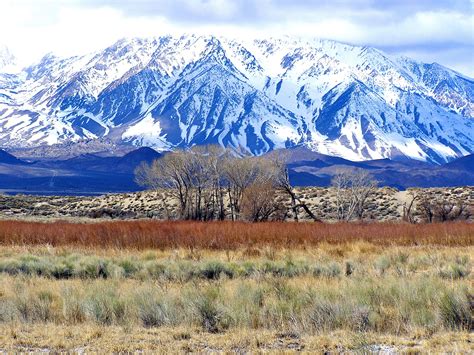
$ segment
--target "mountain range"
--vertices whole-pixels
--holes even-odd
[[[244,40],[215,36],[182,35],[143,39],[124,39],[105,49],[87,55],[63,58],[48,54],[37,63],[14,73],[1,69],[11,65],[15,58],[6,50],[0,50],[0,146],[9,149],[30,149],[40,146],[88,140],[105,139],[118,146],[149,146],[160,152],[200,144],[220,144],[247,153],[258,155],[277,149],[303,146],[311,151],[354,161],[390,159],[395,160],[409,159],[441,164],[474,153],[474,80],[435,63],[427,64],[404,57],[392,56],[373,48],[354,46],[333,41],[295,38],[271,38]]]

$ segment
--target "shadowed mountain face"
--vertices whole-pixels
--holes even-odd
[[[474,170],[474,154],[470,154],[470,155],[460,158],[449,163],[444,166],[446,169],[459,170],[464,170],[468,171],[470,170]]]
[[[25,162],[19,159],[5,151],[1,149],[0,150],[0,164],[8,164],[12,165],[25,164]]]
[[[73,195],[136,191],[141,189],[134,181],[134,170],[142,162],[149,163],[163,155],[150,148],[143,147],[121,156],[100,156],[93,153],[83,154],[73,158],[62,160],[42,160],[30,162],[22,161],[3,151],[0,151],[0,191],[13,193],[56,194],[73,194]],[[305,147],[295,147],[284,151],[288,156],[288,165],[291,182],[297,186],[329,186],[333,175],[342,170],[362,169],[368,172],[383,186],[390,186],[402,189],[410,187],[433,187],[474,185],[474,172],[473,155],[467,156],[441,166],[408,159],[395,161],[387,159],[357,162],[313,152]]]
[[[92,154],[85,154],[66,160],[42,160],[34,162],[28,162],[3,159],[0,150],[0,191],[6,191],[12,193],[59,194],[79,195],[84,194],[98,194],[112,192],[121,192],[136,191],[141,189],[134,181],[134,169],[142,162],[149,163],[163,155],[150,148],[143,147],[119,157],[103,157]]]
[[[0,146],[16,149],[59,143],[67,144],[82,139],[105,139],[119,146],[126,143],[136,146],[149,146],[159,151],[188,147],[199,144],[218,144],[260,155],[272,150],[305,144],[313,151],[356,161],[403,157],[441,164],[474,152],[474,81],[441,65],[420,63],[407,58],[393,57],[373,48],[352,46],[332,41],[289,38],[269,38],[244,41],[212,36],[191,36],[122,40],[103,50],[84,56],[61,58],[49,55],[17,75],[0,73]]]
[[[289,162],[288,166],[291,180],[297,186],[329,186],[334,175],[341,171],[348,171],[360,169],[367,171],[374,179],[378,181],[380,186],[389,186],[404,189],[411,187],[433,187],[466,186],[474,185],[474,155],[463,157],[443,165],[436,165],[408,159],[394,160],[387,159],[356,162],[340,158],[322,155],[311,151],[303,147],[297,147],[287,151],[289,155]]]
[[[148,147],[143,147],[119,157],[103,157],[92,154],[84,154],[70,159],[58,161],[43,161],[32,165],[40,167],[55,169],[62,169],[74,171],[105,172],[103,173],[111,172],[111,173],[115,172],[123,174],[133,174],[136,167],[142,162],[150,162],[161,157],[161,154]]]

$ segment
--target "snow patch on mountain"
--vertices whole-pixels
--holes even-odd
[[[170,148],[169,144],[166,141],[166,137],[162,136],[162,132],[159,120],[154,119],[151,114],[149,114],[137,123],[128,127],[126,131],[122,135],[122,140],[126,142],[128,141],[138,146],[152,146],[159,151],[166,150]]]

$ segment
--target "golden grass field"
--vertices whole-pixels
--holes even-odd
[[[473,272],[474,226],[468,223],[421,225],[395,224],[233,223],[151,222],[114,222],[89,224],[6,222],[0,224],[0,351],[30,351],[114,352],[123,351],[188,352],[291,352],[295,351],[318,352],[439,352],[472,353],[474,349],[474,276]]]

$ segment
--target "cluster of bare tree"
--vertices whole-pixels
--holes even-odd
[[[336,218],[340,221],[349,221],[353,219],[357,219],[362,220],[367,207],[367,203],[369,198],[375,191],[377,187],[377,183],[367,172],[360,170],[355,171],[337,173],[332,180],[332,186],[335,191],[335,212]]]
[[[460,220],[468,220],[472,214],[472,208],[467,201],[467,199],[459,196],[450,198],[441,195],[433,196],[430,194],[415,191],[410,193],[410,198],[409,202],[405,204],[404,208],[403,219],[408,222],[413,223],[417,222],[417,216],[420,221],[428,223],[439,222],[444,222]]]
[[[142,164],[135,170],[136,180],[139,184],[152,189],[166,189],[173,197],[167,202],[171,210],[175,206],[176,218],[207,221],[212,220],[246,220],[255,222],[271,220],[283,220],[291,216],[298,222],[302,210],[312,220],[319,220],[291,185],[286,164],[286,156],[278,152],[262,157],[237,157],[230,151],[218,146],[201,146],[186,150],[179,150],[169,153],[150,164]],[[360,170],[347,172],[342,172],[335,175],[332,181],[334,191],[333,208],[335,218],[340,221],[363,220],[366,214],[370,198],[376,192],[377,184],[367,172]],[[441,222],[470,218],[473,209],[462,199],[447,199],[442,197],[432,198],[430,194],[422,193],[412,193],[411,200],[404,207],[404,220],[414,223],[418,221],[433,222]],[[285,197],[290,203],[284,203]]]
[[[173,199],[178,202],[178,219],[204,220],[223,220],[227,218],[234,220],[243,219],[256,222],[271,219],[285,219],[288,212],[283,204],[278,202],[276,196],[279,191],[287,193],[291,198],[293,211],[297,220],[299,208],[303,208],[311,217],[315,218],[309,209],[298,197],[289,181],[285,158],[280,153],[265,157],[235,157],[229,150],[216,146],[208,146],[170,152],[150,165],[144,163],[138,167],[135,172],[137,184],[154,189],[166,189],[172,193]]]

